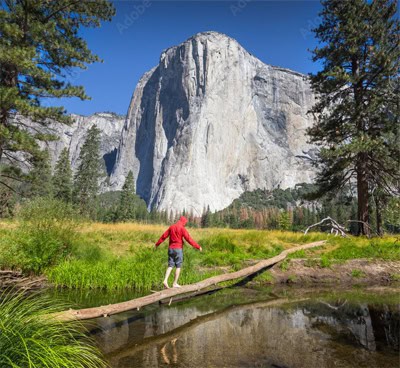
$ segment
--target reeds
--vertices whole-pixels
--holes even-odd
[[[0,367],[9,367],[14,368],[21,367],[40,368],[44,367],[61,368],[99,368],[107,366],[93,342],[88,336],[80,323],[73,322],[64,323],[44,316],[51,313],[63,310],[66,306],[42,296],[41,297],[8,291],[0,294]]]

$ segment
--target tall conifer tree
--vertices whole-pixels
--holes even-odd
[[[28,176],[30,184],[28,194],[29,197],[48,197],[52,195],[52,179],[50,157],[48,150],[43,150],[33,161],[33,166]]]
[[[129,171],[122,189],[120,200],[120,203],[117,210],[117,220],[121,221],[134,220],[136,216],[136,199],[134,179],[132,171]]]
[[[74,179],[74,200],[79,206],[82,212],[88,214],[92,213],[95,199],[100,189],[100,179],[105,176],[103,168],[104,166],[100,153],[100,131],[95,124],[88,130],[86,139],[81,149],[79,157],[79,164]]]
[[[68,82],[68,74],[75,68],[85,69],[87,65],[100,60],[97,56],[90,51],[85,40],[81,36],[80,28],[85,27],[99,27],[101,21],[109,21],[115,12],[112,4],[108,0],[82,1],[60,0],[55,1],[43,0],[8,0],[0,2],[0,160],[5,157],[10,166],[17,166],[22,154],[25,160],[34,162],[41,155],[38,140],[47,140],[55,138],[42,132],[41,126],[46,126],[49,118],[62,123],[70,123],[70,118],[64,114],[64,108],[44,106],[41,102],[46,98],[77,97],[81,99],[88,99],[82,86],[75,86]],[[0,185],[4,183],[1,174],[7,171],[7,177],[11,176],[7,167],[0,167]],[[28,117],[34,126],[27,130],[23,117]]]
[[[311,111],[318,121],[309,131],[312,143],[322,146],[317,164],[321,168],[317,179],[320,189],[316,196],[334,191],[350,182],[355,182],[357,186],[359,233],[369,234],[369,214],[370,192],[372,188],[377,187],[386,192],[393,192],[399,179],[399,160],[400,154],[398,142],[399,108],[398,100],[399,86],[399,61],[400,57],[399,38],[399,22],[396,16],[398,2],[391,0],[354,0],[350,1],[336,0],[323,1],[322,22],[314,31],[321,45],[313,50],[313,60],[322,62],[323,67],[321,71],[311,77],[312,86],[318,97],[318,101]]]
[[[72,172],[69,157],[68,149],[64,148],[61,153],[59,158],[55,166],[53,178],[53,191],[54,197],[63,201],[68,202],[72,202],[72,191],[73,187],[72,178]]]

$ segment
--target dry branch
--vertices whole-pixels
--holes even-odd
[[[328,216],[319,222],[311,225],[305,230],[304,235],[306,235],[308,231],[312,228],[322,224],[322,223],[326,222],[330,222],[331,224],[331,233],[335,232],[335,236],[339,234],[337,233],[340,233],[342,237],[347,237],[346,233],[346,229],[335,220]]]
[[[194,284],[185,285],[179,288],[174,288],[161,291],[142,297],[128,301],[110,305],[78,310],[71,309],[60,313],[53,314],[52,317],[62,321],[79,320],[83,320],[116,314],[134,309],[138,310],[142,307],[149,305],[164,299],[171,298],[178,295],[195,292],[220,283],[248,276],[257,272],[269,266],[271,266],[285,259],[288,254],[301,250],[307,249],[323,245],[326,241],[318,241],[288,249],[276,256],[262,261],[254,265],[232,273],[223,274],[206,279]]]

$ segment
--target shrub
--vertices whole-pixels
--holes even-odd
[[[73,251],[74,241],[76,237],[77,221],[77,213],[71,205],[55,199],[49,198],[39,198],[25,203],[22,207],[19,213],[19,224],[16,234],[16,247],[19,254],[19,259],[16,264],[25,271],[36,273],[41,273],[45,267],[54,265],[63,259]]]
[[[61,368],[101,368],[106,366],[97,349],[81,324],[77,322],[62,322],[49,318],[44,317],[44,315],[64,310],[66,306],[52,299],[19,293],[15,294],[9,291],[0,295],[0,329],[1,333],[0,344],[0,367],[23,367],[40,368],[44,367]]]

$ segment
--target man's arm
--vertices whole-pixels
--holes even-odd
[[[193,240],[187,230],[184,228],[183,236],[186,241],[193,247],[197,249],[202,250],[201,246]]]
[[[163,234],[160,238],[155,245],[155,247],[157,247],[163,242],[167,239],[170,233],[170,229],[168,228]]]

